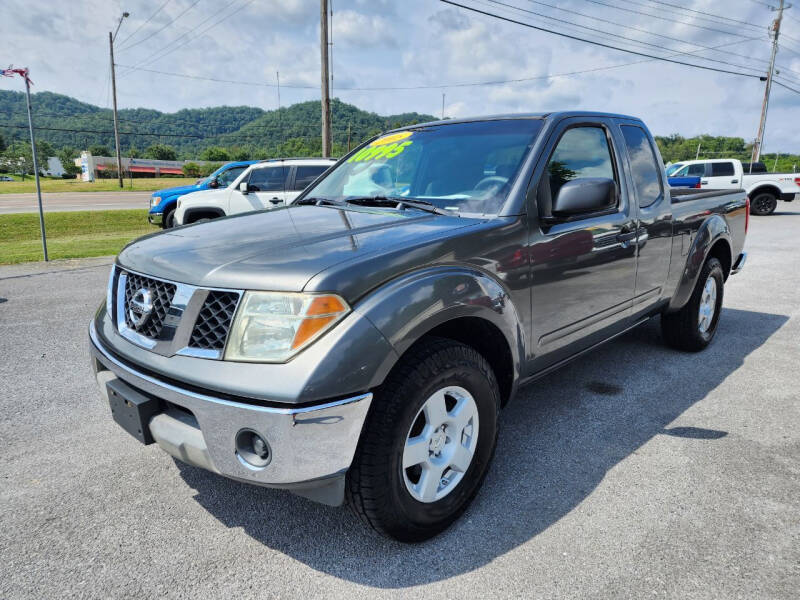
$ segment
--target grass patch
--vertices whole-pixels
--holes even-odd
[[[117,254],[123,246],[133,239],[159,230],[147,222],[147,210],[127,210],[63,212],[44,214],[49,258],[82,258]],[[0,265],[43,260],[40,236],[38,214],[34,213],[0,215]]]
[[[194,178],[139,178],[131,180],[125,178],[123,189],[119,188],[117,179],[105,180],[97,180],[93,182],[85,182],[74,179],[67,180],[58,178],[40,178],[42,192],[50,193],[67,192],[97,192],[120,191],[155,191],[160,189],[193,184],[198,180]],[[34,177],[28,176],[21,182],[19,176],[14,175],[15,182],[0,182],[0,194],[9,193],[35,193],[36,189]]]

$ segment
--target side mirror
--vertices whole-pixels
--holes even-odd
[[[219,183],[217,179],[215,178],[213,178],[209,183],[209,187],[214,189],[219,187]]]
[[[244,181],[239,183],[239,190],[242,194],[246,194],[245,195],[249,193],[249,187],[248,182]]]
[[[558,217],[565,217],[608,209],[616,204],[616,184],[612,179],[604,178],[578,178],[567,182],[562,185],[553,203],[552,214]]]

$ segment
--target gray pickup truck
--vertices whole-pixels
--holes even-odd
[[[239,481],[287,490],[333,506],[346,502],[378,532],[405,541],[421,541],[443,530],[461,514],[477,492],[491,462],[498,435],[498,414],[522,386],[655,316],[660,316],[664,340],[680,350],[700,351],[712,341],[720,318],[724,283],[743,266],[749,203],[743,191],[670,190],[654,139],[639,119],[619,115],[574,112],[502,116],[428,123],[389,132],[352,151],[313,183],[291,207],[230,217],[146,236],[126,246],[111,269],[106,299],[88,328],[96,378],[118,424],[144,444],[155,443],[178,459]]]

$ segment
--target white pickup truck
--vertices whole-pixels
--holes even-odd
[[[751,213],[755,215],[767,215],[773,213],[779,200],[790,202],[800,198],[800,173],[757,173],[749,174],[744,172],[741,161],[734,158],[684,161],[670,165],[667,169],[667,175],[671,186],[710,188],[708,189],[744,189],[751,201]],[[695,177],[698,181],[696,185],[690,185]]]
[[[290,204],[304,189],[335,163],[335,159],[324,158],[269,159],[252,165],[243,172],[227,187],[190,193],[179,198],[174,217],[175,224],[184,225],[204,220],[257,210],[270,209]]]

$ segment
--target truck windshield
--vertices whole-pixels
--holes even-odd
[[[424,201],[442,209],[464,213],[495,214],[501,209],[525,157],[541,129],[543,121],[536,119],[512,119],[422,126],[382,136],[367,145],[338,166],[308,193],[309,198],[342,202],[375,198],[399,198]]]

